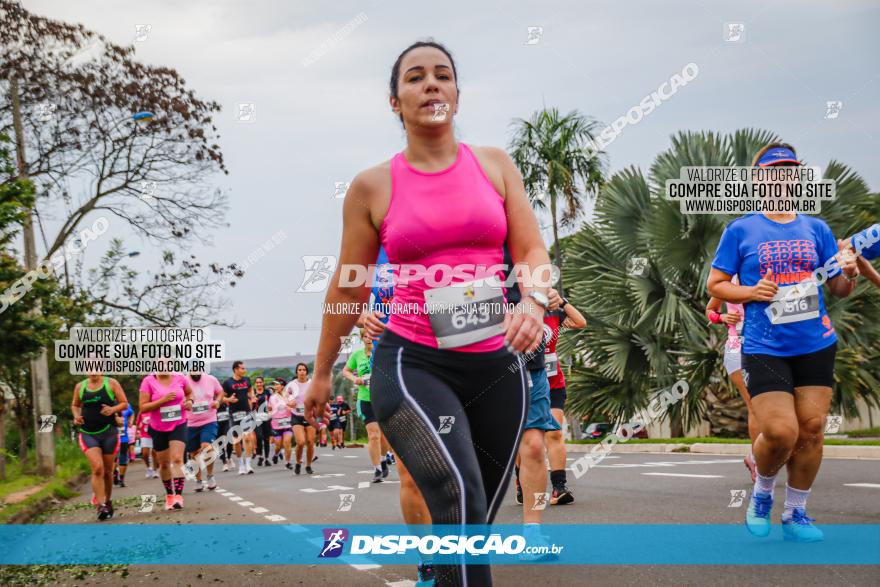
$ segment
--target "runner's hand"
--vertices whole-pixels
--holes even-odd
[[[365,383],[363,377],[358,377],[355,379],[355,383],[358,385],[365,385]]]
[[[331,377],[329,373],[323,374],[315,373],[306,394],[304,401],[304,406],[305,416],[308,422],[317,430],[317,424],[315,414],[323,414],[326,405],[331,393]]]
[[[101,415],[108,416],[112,415],[115,413],[113,407],[107,405],[103,405],[100,411]]]
[[[740,322],[743,319],[737,311],[726,313],[722,315],[722,321],[726,324],[730,325],[734,325]]]
[[[81,415],[79,416],[74,416],[73,421],[74,425],[80,426],[84,424],[84,419]]]
[[[548,305],[548,311],[554,311],[558,310],[562,303],[562,299],[557,290],[551,288],[548,293],[549,304]]]
[[[186,410],[190,410],[192,409],[192,405],[193,403],[191,399],[187,399],[184,403],[184,406]]]
[[[385,324],[380,320],[386,316],[381,312],[376,311],[367,313],[364,324],[364,328],[367,335],[374,340],[378,339],[385,330]]]
[[[770,302],[778,291],[778,285],[772,281],[772,269],[768,269],[766,273],[758,283],[750,288],[751,289],[750,298],[753,301]]]
[[[227,402],[230,403],[237,403],[238,401],[238,400],[237,396],[232,396],[228,398],[227,397]]]
[[[503,325],[506,345],[514,352],[521,353],[534,351],[541,342],[543,335],[543,309],[531,302],[519,303],[514,309],[513,313],[506,313]]]
[[[857,264],[857,257],[849,241],[838,240],[839,251],[836,256],[841,270],[847,277],[852,278],[860,274]]]
[[[175,392],[171,391],[166,394],[166,395],[162,397],[161,401],[163,404],[174,400],[176,396]]]

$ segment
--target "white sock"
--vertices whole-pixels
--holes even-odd
[[[782,519],[787,520],[791,519],[795,508],[799,508],[805,511],[807,499],[810,493],[810,489],[804,490],[795,489],[786,484],[786,495]]]
[[[251,457],[247,457],[246,461],[246,465],[247,467],[251,467],[251,461],[252,461]]]
[[[777,474],[770,477],[765,477],[758,473],[757,473],[754,487],[753,494],[761,493],[766,494],[770,494],[771,498],[773,496],[776,478]]]
[[[374,471],[381,474],[382,470],[380,466],[376,466]]]

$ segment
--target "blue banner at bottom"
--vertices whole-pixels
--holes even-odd
[[[774,526],[768,538],[754,538],[742,525],[542,525],[536,528],[519,525],[471,526],[329,525],[95,525],[0,525],[0,565],[60,564],[213,565],[415,564],[427,558],[439,564],[682,565],[880,565],[880,525],[821,525],[824,541],[806,544],[784,541],[781,526]]]

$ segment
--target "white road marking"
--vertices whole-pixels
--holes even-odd
[[[302,492],[312,493],[325,492],[335,491],[350,490],[354,488],[350,487],[342,486],[335,485],[331,485],[325,489],[303,488],[299,490]]]
[[[267,515],[263,517],[268,520],[274,522],[286,521],[286,518],[280,515],[274,514],[272,515]]]
[[[344,458],[360,458],[356,455],[344,455]]]
[[[265,508],[261,507],[254,507],[250,509],[252,510],[251,511],[258,514],[262,514],[268,512],[269,510]]]
[[[401,581],[390,582],[386,583],[386,587],[413,587],[417,584],[411,580],[403,580]]]
[[[324,474],[312,475],[311,478],[314,479],[318,479],[336,477],[343,477],[346,475],[343,473],[326,473],[328,474]]]
[[[649,472],[647,473],[642,473],[643,475],[664,476],[677,477],[700,478],[724,478],[720,475],[712,475],[690,474],[665,473],[657,472]]]
[[[234,502],[241,501],[243,498],[237,496],[233,496],[229,498],[229,499]]]
[[[365,482],[359,482],[358,487],[358,489],[362,489],[367,488],[373,483],[364,481]]]
[[[360,571],[367,570],[372,570],[376,569],[381,568],[381,565],[371,564],[351,564],[350,566]]]
[[[248,501],[241,501],[237,503],[239,504],[238,505],[245,507],[248,507],[256,505],[252,502]]]
[[[600,468],[630,468],[653,467],[671,467],[681,465],[704,464],[715,464],[742,463],[741,459],[718,459],[714,460],[697,460],[675,461],[646,462],[644,463],[621,463],[606,465],[597,464],[593,466]]]
[[[221,490],[220,494],[227,497],[235,496],[236,495],[232,492],[222,492]]]
[[[880,484],[868,483],[854,483],[850,484],[844,484],[845,486],[856,487],[857,487],[880,488]]]
[[[372,470],[363,470],[356,473],[361,474],[372,474],[375,472]]]

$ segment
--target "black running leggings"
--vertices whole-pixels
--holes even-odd
[[[528,409],[528,389],[520,360],[505,349],[486,353],[475,353],[435,349],[414,343],[386,330],[376,348],[371,379],[371,400],[380,428],[409,471],[425,499],[434,524],[491,524],[507,488]],[[436,586],[456,585],[491,586],[491,574],[489,565],[462,565],[439,565],[435,567]]]
[[[260,423],[256,428],[257,445],[256,446],[256,455],[262,457],[267,460],[269,459],[270,445],[271,437],[272,433],[271,424],[268,420]]]

